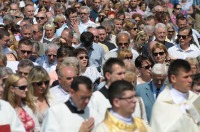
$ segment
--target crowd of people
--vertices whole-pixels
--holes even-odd
[[[11,132],[114,132],[200,132],[200,52],[200,0],[194,0],[80,0],[0,0],[0,131]]]

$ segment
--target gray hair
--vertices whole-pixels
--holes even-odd
[[[164,8],[162,6],[158,5],[153,8],[155,9],[153,10],[158,11],[159,8]]]
[[[9,21],[14,22],[15,21],[15,17],[9,14],[7,14],[3,17],[3,21]]]
[[[153,73],[151,74],[160,75],[167,75],[167,68],[165,64],[157,63],[152,67],[151,72]]]
[[[145,25],[144,28],[144,32],[149,33],[154,33],[154,26],[150,25]]]
[[[82,6],[81,5],[80,10],[86,9],[88,12],[89,13],[90,12],[90,8],[87,6]]]
[[[66,57],[68,58],[64,58],[63,62],[61,64],[58,69],[57,73],[59,77],[62,77],[62,73],[61,70],[62,68],[67,66],[70,67],[74,67],[76,69],[78,76],[80,72],[80,64],[79,60],[75,57]]]
[[[120,40],[118,40],[121,36],[126,35],[128,38],[129,44],[130,42],[130,33],[126,31],[123,31],[119,32],[116,36],[116,42],[118,45],[118,41]]]
[[[48,45],[48,46],[45,50],[45,52],[48,52],[48,50],[53,49],[54,49],[58,50],[59,46],[57,44],[51,43],[49,44]]]
[[[14,74],[13,73],[13,72],[11,68],[7,67],[0,67],[0,78],[2,78],[8,75]]]
[[[155,30],[153,31],[157,32],[158,28],[164,28],[167,32],[167,28],[165,24],[161,23],[157,23],[155,26]]]
[[[32,29],[32,25],[30,24],[26,24],[22,26],[20,31],[22,32],[27,29],[32,30],[30,31],[34,31]]]

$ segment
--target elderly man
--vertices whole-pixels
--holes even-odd
[[[188,57],[193,57],[195,58],[200,55],[200,50],[193,44],[191,44],[192,36],[192,29],[190,27],[186,26],[187,27],[183,27],[178,30],[178,34],[177,37],[178,35],[179,44],[175,45],[172,47],[168,49],[168,51],[169,55],[170,55],[175,58],[182,59],[186,59]]]
[[[55,86],[50,89],[51,94],[54,96],[57,102],[62,102],[60,103],[66,102],[69,98],[69,94],[71,86],[71,84],[74,78],[75,77],[79,75],[79,62],[77,58],[73,57],[68,57],[64,59],[62,63],[57,66],[57,70],[58,80],[59,84]]]
[[[120,32],[119,34],[117,34],[116,38],[116,42],[117,46],[119,47],[112,50],[106,54],[105,54],[103,59],[103,63],[107,60],[112,57],[116,57],[115,58],[117,57],[117,52],[122,49],[129,49],[130,47],[129,48],[130,42],[130,34],[128,32],[124,31]],[[133,59],[132,60],[134,61],[136,59],[139,54],[135,50],[131,48],[132,49],[130,49],[133,55]]]
[[[54,44],[49,44],[45,52],[45,55],[42,56],[35,61],[39,65],[41,66],[48,72],[54,71],[56,69],[57,61],[56,57],[58,48],[59,48],[58,45]]]
[[[164,89],[164,90],[159,96],[153,107],[151,119],[151,125],[154,130],[154,131],[163,132],[163,131],[172,132],[178,131],[185,132],[199,132],[200,128],[200,122],[199,117],[200,119],[199,103],[200,99],[197,95],[190,91],[192,82],[192,77],[191,79],[192,74],[190,64],[186,61],[181,59],[177,59],[170,64],[168,71],[168,77],[170,84],[169,86]]]
[[[88,26],[92,27],[96,27],[96,24],[90,20],[89,15],[90,17],[90,8],[86,6],[82,6],[79,11],[81,21],[80,22],[80,33],[83,33],[81,32],[86,31],[87,27],[90,27]]]
[[[33,33],[32,25],[30,24],[26,24],[22,26],[20,31],[21,35],[22,38],[31,39],[32,39]]]
[[[108,90],[109,94],[109,99],[110,103],[112,106],[112,108],[107,110],[105,117],[105,119],[95,128],[94,132],[119,132],[126,132],[130,131],[135,132],[135,131],[146,132],[148,131],[149,132],[151,131],[145,124],[141,119],[132,117],[132,113],[135,111],[136,103],[136,95],[134,90],[134,86],[129,82],[123,80],[119,80],[114,82],[110,85]]]
[[[165,85],[165,80],[167,76],[167,69],[165,65],[157,63],[157,64],[154,65],[151,71],[152,71],[152,81],[142,84],[136,86],[136,94],[142,98],[144,102],[147,118],[148,122],[150,122],[151,117],[151,113],[153,105],[155,102],[155,101],[160,93],[165,88],[166,84]]]
[[[92,81],[88,78],[84,76],[79,76],[74,78],[73,82],[71,83],[70,96],[70,97],[65,103],[61,103],[50,108],[49,109],[46,115],[42,126],[41,131],[45,131],[64,132],[68,131],[75,132],[88,132],[92,130],[94,126],[98,123],[98,114],[91,108],[87,106],[89,102],[92,95],[93,89]]]

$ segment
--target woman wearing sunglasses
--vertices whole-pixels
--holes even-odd
[[[169,65],[171,58],[170,58],[166,48],[163,44],[159,43],[156,43],[152,48],[151,54],[152,52],[152,58],[154,62],[155,63],[159,63]]]
[[[18,74],[12,74],[7,78],[4,91],[3,99],[9,102],[17,112],[18,116],[23,124],[27,132],[39,132],[40,128],[38,120],[35,115],[34,113],[35,111],[35,107],[33,103],[30,98],[30,96],[28,93],[28,86],[27,79]]]
[[[135,61],[135,65],[139,72],[139,74],[137,78],[137,85],[140,84],[148,82],[150,82],[152,78],[151,77],[151,72],[152,64],[149,59],[149,58],[143,55],[139,55],[136,59]]]
[[[100,73],[98,72],[97,68],[93,66],[89,66],[89,59],[87,51],[85,48],[78,48],[74,50],[74,55],[80,60],[80,64],[81,68],[80,71],[80,75],[86,76],[91,79],[93,83],[98,79],[101,77],[102,77]]]
[[[49,90],[49,83],[50,79],[48,74],[46,70],[40,66],[36,66],[32,68],[28,75],[28,79],[29,93],[30,94],[33,101],[36,106],[36,114],[40,124],[41,125],[44,118],[46,114],[47,109],[54,103],[54,100],[51,95],[50,97]]]

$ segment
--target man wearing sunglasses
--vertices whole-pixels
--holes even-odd
[[[50,131],[59,132],[64,132],[68,131],[75,132],[88,132],[92,130],[94,126],[98,123],[98,114],[92,109],[87,106],[89,102],[92,95],[93,90],[93,86],[92,81],[88,78],[84,76],[77,76],[79,77],[75,77],[71,85],[70,96],[70,98],[66,101],[57,105],[50,107],[43,122],[41,129],[41,131],[46,132]]]
[[[158,63],[154,65],[151,71],[152,71],[152,81],[142,84],[136,86],[136,92],[137,96],[139,96],[143,99],[145,107],[147,118],[148,122],[150,122],[151,117],[151,113],[153,105],[155,102],[155,101],[160,93],[161,92],[162,92],[166,85],[165,82],[165,80],[167,76],[167,69],[165,65],[166,64],[162,64]],[[145,67],[143,68],[147,68],[149,67]]]
[[[36,16],[35,16],[37,23],[41,25],[42,26],[44,26],[47,21],[47,15],[43,12],[38,12]]]
[[[180,59],[186,59],[188,57],[193,57],[195,58],[200,55],[200,51],[195,45],[191,43],[192,37],[192,29],[188,26],[187,26],[180,28],[178,31],[178,35],[177,35],[179,43],[168,49],[168,51],[169,55],[170,55],[175,58]]]

